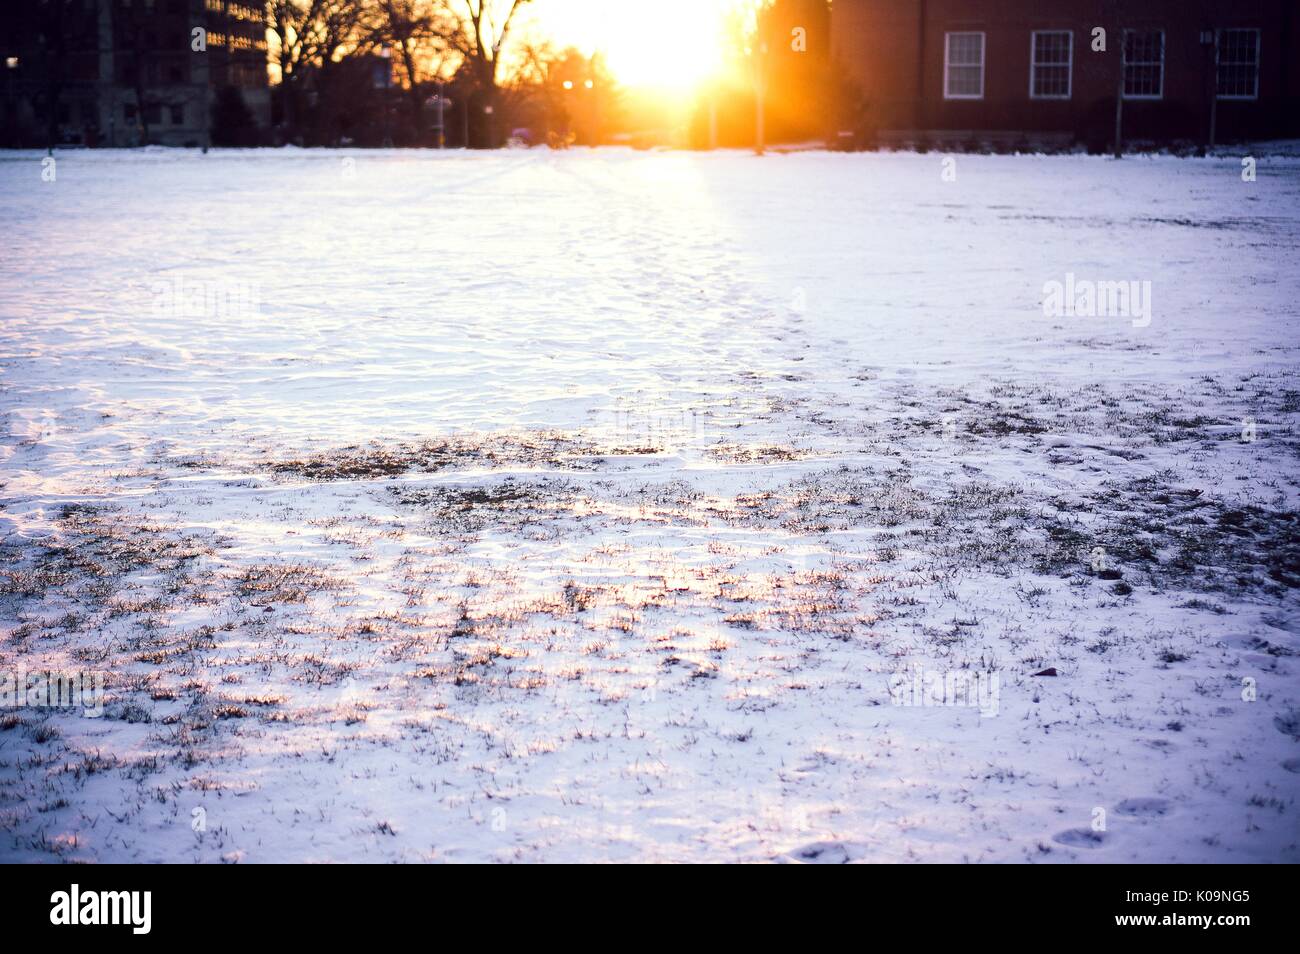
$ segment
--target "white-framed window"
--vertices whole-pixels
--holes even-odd
[[[1217,99],[1258,99],[1260,29],[1246,29],[1225,29],[1216,31],[1216,71]]]
[[[1032,31],[1031,36],[1031,55],[1030,98],[1035,99],[1070,99],[1072,89],[1072,63],[1073,31]]]
[[[1163,85],[1165,36],[1163,30],[1141,30],[1125,29],[1123,41],[1123,94],[1125,99],[1161,99],[1163,95]]]
[[[945,32],[944,99],[982,99],[984,94],[985,33],[981,32]]]

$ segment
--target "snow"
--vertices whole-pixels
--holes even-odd
[[[121,861],[753,861],[1242,862],[1299,860],[1298,497],[1300,157],[1259,152],[1256,181],[1243,181],[1241,157],[942,156],[530,150],[483,154],[294,150],[59,154],[52,182],[38,153],[0,153],[4,283],[0,322],[0,673],[59,669],[107,674],[102,716],[28,705],[0,711],[0,859]],[[1045,285],[1085,280],[1150,283],[1150,319],[1044,315]],[[945,705],[914,704],[946,681]]]

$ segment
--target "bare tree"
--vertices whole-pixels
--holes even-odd
[[[426,74],[420,65],[436,60],[438,65],[429,69],[426,75],[433,78],[439,71],[448,54],[455,50],[454,41],[461,26],[445,0],[372,0],[367,27],[371,40],[389,47],[393,52],[407,94],[413,128],[418,136],[423,128],[423,95],[419,87]]]
[[[276,61],[280,75],[280,90],[284,121],[291,135],[297,132],[302,119],[302,77],[307,68],[319,69],[325,82],[331,69],[343,55],[367,51],[368,39],[362,25],[366,8],[362,0],[268,0],[266,10],[267,28],[274,34]]]
[[[532,0],[460,0],[461,28],[453,38],[454,45],[462,55],[478,87],[486,99],[486,109],[493,114],[499,103],[499,72],[501,55],[516,21],[516,14]],[[495,146],[495,136],[489,132],[489,139]],[[490,119],[489,128],[494,128],[494,123]]]
[[[276,61],[279,73],[281,110],[284,124],[291,134],[295,131],[298,118],[298,82],[303,68],[315,55],[315,26],[322,0],[268,0],[266,16],[268,29],[274,34]]]

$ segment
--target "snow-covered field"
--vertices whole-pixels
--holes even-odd
[[[1300,158],[1258,156],[1256,181],[1243,181],[1241,159],[802,154],[781,156],[536,151],[483,154],[288,152],[66,153],[49,176],[38,154],[0,153],[0,674],[54,670],[104,674],[102,714],[27,705],[0,710],[0,859],[122,861],[1300,861],[1300,433]],[[1051,287],[1137,281],[1126,315],[1044,314]]]

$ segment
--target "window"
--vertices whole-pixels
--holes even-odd
[[[980,32],[945,33],[945,76],[944,99],[982,99],[984,83],[984,33]]]
[[[1123,96],[1129,99],[1161,99],[1163,94],[1164,50],[1164,31],[1125,30],[1123,48]]]
[[[1221,99],[1257,99],[1258,92],[1260,31],[1256,29],[1225,29],[1216,32],[1216,51],[1217,97]]]
[[[1030,97],[1037,99],[1069,99],[1071,95],[1072,45],[1073,36],[1072,31],[1034,31],[1031,36],[1031,72]]]
[[[171,124],[178,126],[184,124],[184,116],[185,110],[183,105],[172,105],[170,108],[170,114]]]

